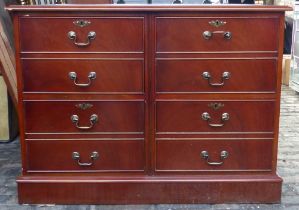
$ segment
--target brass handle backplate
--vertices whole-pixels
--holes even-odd
[[[229,154],[227,151],[221,151],[220,156],[220,160],[222,161],[218,162],[214,162],[209,160],[209,153],[207,151],[203,151],[201,152],[201,156],[205,161],[206,159],[207,164],[213,166],[219,166],[223,164],[224,163],[224,159],[228,158]]]
[[[77,160],[78,165],[81,166],[92,166],[94,162],[94,160],[98,159],[99,157],[99,153],[95,151],[91,153],[90,156],[91,162],[87,163],[82,163],[80,160],[80,153],[78,152],[73,152],[72,155],[72,159]]]
[[[79,116],[77,115],[72,115],[71,118],[72,123],[79,129],[83,130],[87,130],[93,128],[93,127],[98,121],[98,115],[94,114],[93,113],[90,117],[90,125],[88,126],[79,126]]]
[[[76,32],[72,31],[69,31],[67,35],[70,40],[72,40],[75,45],[79,47],[85,47],[90,45],[91,44],[91,40],[94,40],[96,37],[96,32],[92,31],[89,32],[87,36],[87,41],[85,42],[78,42],[77,40],[77,36]]]
[[[232,33],[228,31],[204,31],[202,34],[204,39],[209,40],[213,37],[214,34],[222,34],[223,38],[227,40],[230,40],[232,37]]]
[[[76,86],[83,87],[87,87],[91,85],[93,79],[94,81],[96,78],[96,72],[90,72],[88,75],[88,81],[89,79],[88,83],[78,83],[77,73],[75,72],[69,72],[69,78],[73,81]]]
[[[222,123],[219,124],[211,123],[211,119],[212,121],[210,114],[208,112],[204,112],[203,114],[202,112],[202,119],[208,122],[208,125],[212,127],[223,127],[225,123],[225,121],[228,121],[229,119],[229,114],[227,113],[223,113],[221,119]]]
[[[214,86],[218,87],[220,86],[224,86],[225,82],[225,80],[228,80],[229,79],[231,75],[230,72],[223,72],[221,79],[221,82],[219,83],[213,83],[211,82],[212,78],[211,74],[208,72],[204,72],[203,71],[202,76],[206,81],[207,79],[210,86]]]

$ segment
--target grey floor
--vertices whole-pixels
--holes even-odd
[[[212,205],[129,205],[123,206],[119,205],[113,206],[108,205],[74,206],[69,205],[65,206],[60,205],[54,206],[32,206],[24,205],[22,206],[17,204],[17,193],[15,179],[20,173],[20,150],[18,141],[6,144],[0,144],[0,210],[11,210],[20,209],[24,210],[37,209],[49,209],[58,210],[63,209],[74,210],[78,209],[83,210],[143,210],[173,210],[184,209],[197,210],[201,209],[204,210],[225,209],[229,210],[254,209],[269,210],[284,209],[299,210],[299,95],[284,85],[282,95],[280,131],[278,165],[278,173],[284,179],[283,188],[282,204],[266,205],[262,204],[248,205],[244,204],[240,205],[235,204],[229,205],[224,204]]]

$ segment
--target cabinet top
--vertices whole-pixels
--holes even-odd
[[[152,11],[175,11],[214,12],[228,12],[233,11],[238,12],[278,12],[291,11],[293,8],[286,6],[277,6],[255,5],[207,5],[197,4],[181,5],[171,4],[167,5],[149,4],[129,4],[125,5],[115,4],[65,4],[61,5],[33,6],[9,5],[11,6],[6,7],[7,10],[13,12],[17,11],[32,12],[47,11],[51,12],[68,11],[80,11],[84,12],[99,11]]]

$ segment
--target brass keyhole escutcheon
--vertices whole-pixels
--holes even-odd
[[[223,103],[219,103],[215,102],[216,103],[212,102],[214,103],[209,103],[208,106],[209,107],[215,110],[217,110],[225,106],[224,105]]]
[[[225,21],[219,20],[213,20],[209,22],[209,24],[215,27],[219,27],[224,25],[227,23]]]

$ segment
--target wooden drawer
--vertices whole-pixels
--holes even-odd
[[[73,170],[76,171],[81,170],[116,171],[133,170],[144,171],[144,142],[139,140],[125,141],[120,141],[116,140],[110,141],[84,140],[62,141],[51,140],[47,141],[46,140],[36,141],[32,140],[27,142],[28,168],[29,171],[69,171]],[[92,165],[79,165],[78,160],[83,163],[92,163]],[[97,152],[98,157],[94,153],[92,152]],[[77,159],[72,156],[77,155]],[[77,154],[72,153],[77,152]]]
[[[156,170],[167,171],[186,171],[227,170],[233,171],[235,170],[239,171],[246,170],[258,171],[271,170],[272,154],[272,140],[200,140],[196,141],[182,140],[178,140],[173,141],[163,140],[157,142],[156,161]]]
[[[34,60],[23,60],[23,67],[24,89],[25,92],[87,92],[126,93],[140,93],[144,92],[144,81],[143,60],[108,60],[86,59],[82,60],[72,59],[46,60]],[[95,78],[88,78],[95,72]],[[77,78],[70,76],[75,73]]]
[[[87,133],[89,132],[110,133],[121,134],[134,133],[139,134],[144,132],[144,101],[26,101],[25,104],[25,129],[27,133],[74,133],[83,132]],[[85,127],[86,129],[80,129],[75,126]],[[80,119],[75,119],[75,114]],[[91,128],[87,129],[90,126]]]
[[[254,132],[274,132],[274,123],[275,101],[218,101],[158,101],[156,107],[156,132],[161,133],[176,132],[180,133],[185,132]],[[206,119],[208,118],[207,113],[211,120]]]
[[[257,92],[276,91],[276,59],[264,59],[260,60],[256,59],[237,59],[232,60],[228,59],[199,60],[193,59],[184,59],[180,60],[156,60],[156,92],[176,92],[180,93],[193,92]]]
[[[36,17],[23,17],[20,19],[21,47],[21,51],[28,52],[57,52],[120,52],[144,52],[144,17],[113,17],[100,17],[96,18],[84,17],[73,18],[65,17]],[[73,23],[81,20],[91,22],[83,28]],[[78,46],[73,42],[84,43],[88,43],[88,41],[91,43],[87,46]],[[75,32],[76,36],[75,40],[69,38],[69,32]],[[88,39],[88,34],[91,32],[95,32],[94,38]],[[89,37],[93,37],[91,33]]]
[[[276,51],[278,48],[278,32],[279,18],[263,17],[249,17],[245,16],[233,17],[218,17],[220,18],[208,17],[156,17],[156,48],[157,52],[189,52],[232,51]],[[218,27],[210,25],[209,22],[216,20],[226,22],[226,24]],[[206,31],[212,32],[212,37],[209,39],[205,39],[202,34]],[[229,39],[224,38],[224,32],[231,32],[231,38]]]

